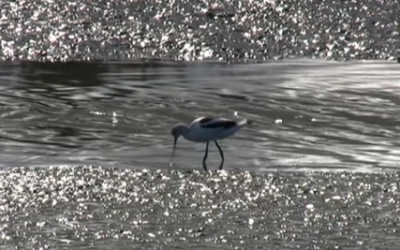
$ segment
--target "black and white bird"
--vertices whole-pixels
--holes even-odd
[[[214,141],[219,151],[222,160],[219,167],[220,171],[223,167],[224,161],[224,155],[222,150],[217,141],[228,137],[233,135],[243,127],[250,122],[246,119],[239,121],[229,120],[231,119],[208,117],[201,117],[197,118],[188,126],[184,124],[177,124],[172,128],[171,133],[174,138],[174,144],[171,159],[174,155],[177,142],[180,136],[184,137],[186,140],[194,142],[206,142],[206,147],[205,154],[203,158],[203,167],[205,171],[207,171],[206,160],[207,160],[209,143],[210,141]]]

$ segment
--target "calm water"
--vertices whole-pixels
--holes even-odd
[[[261,64],[233,65],[214,63],[83,63],[53,64],[29,63],[16,64],[2,63],[0,67],[0,148],[0,167],[29,166],[70,165],[88,164],[136,169],[169,169],[168,162],[172,147],[170,127],[179,122],[189,122],[197,116],[212,115],[238,119],[248,118],[254,121],[253,126],[222,142],[226,157],[225,168],[255,171],[278,170],[327,170],[376,171],[398,169],[400,160],[399,139],[399,64],[381,61],[357,62],[330,62],[323,60],[285,60]],[[180,140],[174,167],[178,169],[200,169],[205,144],[195,144]],[[217,167],[220,161],[217,149],[211,146],[212,152],[209,159],[209,168]]]

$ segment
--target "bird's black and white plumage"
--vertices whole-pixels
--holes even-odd
[[[208,154],[208,147],[210,141],[214,141],[220,153],[222,160],[221,164],[219,169],[222,169],[224,161],[224,156],[222,150],[218,144],[217,140],[221,140],[228,137],[233,135],[249,122],[247,119],[240,121],[236,121],[228,119],[223,118],[207,117],[201,117],[196,119],[188,126],[184,124],[179,124],[173,127],[171,132],[174,137],[174,151],[177,140],[181,136],[182,136],[189,141],[198,142],[206,142],[206,151],[203,160],[203,166],[206,171],[207,169],[205,162],[207,158]]]
[[[231,120],[227,119],[219,118],[206,117],[202,117],[199,121],[200,126],[205,129],[219,129],[221,128],[227,130],[225,129],[229,129],[238,126],[238,122],[236,121]]]

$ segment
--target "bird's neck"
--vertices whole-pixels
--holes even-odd
[[[186,140],[190,140],[191,136],[190,130],[189,127],[185,126],[186,129],[183,131],[182,135]]]

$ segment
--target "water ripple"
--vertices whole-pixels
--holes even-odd
[[[1,138],[0,146],[7,149],[7,154],[1,162],[2,166],[31,164],[46,165],[53,163],[77,164],[84,159],[93,164],[106,164],[133,167],[167,168],[172,141],[169,131],[172,125],[179,122],[189,122],[195,117],[203,115],[218,115],[237,119],[248,118],[254,122],[252,126],[243,130],[234,137],[222,142],[227,158],[227,168],[256,169],[339,169],[366,171],[397,168],[399,157],[397,153],[399,121],[397,107],[399,100],[397,80],[400,76],[395,64],[380,62],[341,63],[311,60],[290,60],[283,62],[247,65],[228,65],[211,63],[197,64],[169,63],[165,64],[107,63],[84,63],[52,64],[29,63],[5,65],[0,70],[3,89],[0,95]],[[179,142],[175,167],[181,168],[198,168],[202,157],[203,145],[183,141]],[[210,164],[218,164],[218,155],[211,151]]]

